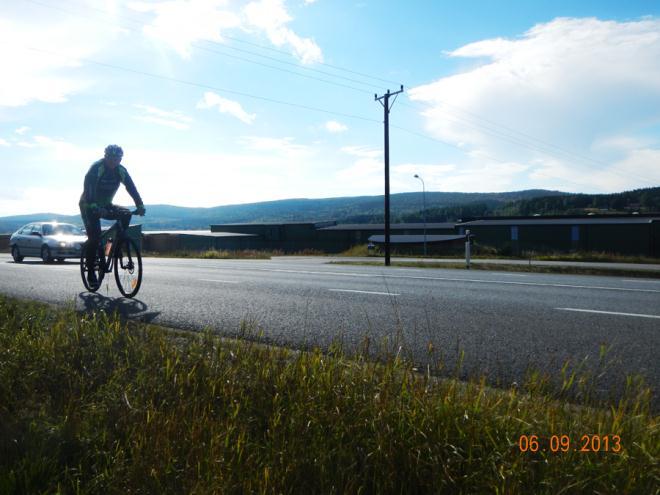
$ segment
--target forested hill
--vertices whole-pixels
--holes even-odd
[[[336,221],[340,223],[360,223],[383,222],[384,197],[379,196],[344,197],[320,199],[293,199],[247,204],[221,206],[209,208],[192,208],[167,205],[147,205],[147,216],[137,220],[145,230],[178,229],[208,229],[211,224],[229,223],[306,222]],[[433,208],[438,209],[462,204],[483,203],[493,206],[503,205],[509,202],[543,196],[564,194],[556,191],[540,190],[526,190],[524,191],[497,193],[461,193],[427,192],[425,196],[427,210]],[[0,233],[12,232],[26,223],[34,221],[51,220],[81,224],[80,215],[64,215],[53,213],[38,213],[34,214],[0,218]],[[421,192],[391,194],[391,205],[392,221],[400,221],[404,215],[418,213],[422,210],[423,196]]]
[[[660,187],[603,195],[573,194],[544,190],[531,190],[501,193],[459,193],[427,192],[425,196],[427,222],[453,221],[476,216],[582,214],[591,213],[660,212]],[[319,199],[293,199],[249,204],[220,206],[211,208],[192,208],[164,205],[147,205],[147,217],[135,220],[143,225],[144,230],[208,229],[211,224],[230,223],[267,223],[335,221],[339,223],[383,223],[384,196],[362,196]],[[423,218],[422,211],[423,197],[421,192],[391,194],[391,222],[421,222]],[[79,214],[70,216],[51,213],[34,214],[0,218],[0,233],[9,233],[32,221],[54,220],[81,225]]]
[[[634,212],[647,213],[660,212],[660,187],[655,187],[610,194],[555,194],[530,198],[525,198],[504,203],[495,203],[483,201],[477,201],[459,205],[427,209],[427,221],[454,221],[471,217],[494,216],[569,215],[583,215],[591,213],[604,214],[630,213]],[[403,216],[403,220],[407,222],[416,222],[422,219],[421,213],[415,212]]]

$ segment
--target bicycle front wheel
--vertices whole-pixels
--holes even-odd
[[[142,261],[140,251],[136,243],[132,239],[126,238],[116,247],[114,265],[115,280],[120,291],[125,297],[131,298],[137,295],[141,285],[142,277]]]

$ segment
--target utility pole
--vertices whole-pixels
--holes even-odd
[[[403,85],[401,85],[400,90],[393,93],[388,89],[386,93],[380,97],[375,93],[375,101],[379,101],[384,109],[384,149],[385,171],[385,265],[390,267],[390,192],[389,169],[389,114],[391,107],[399,94],[403,92]],[[390,106],[389,99],[391,96],[395,97]]]

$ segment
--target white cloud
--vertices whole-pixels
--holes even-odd
[[[90,86],[92,82],[80,74],[79,69],[83,63],[82,59],[100,50],[114,39],[116,33],[109,30],[99,30],[86,20],[72,17],[58,17],[57,22],[36,16],[27,21],[12,18],[8,15],[0,19],[0,66],[5,68],[0,79],[0,106],[15,107],[26,105],[34,101],[57,103],[65,102],[73,94],[77,93]]]
[[[348,130],[347,126],[339,122],[330,120],[332,121],[330,121],[326,122],[324,127],[328,132],[333,133],[340,133],[344,132]]]
[[[95,156],[90,151],[60,138],[55,138],[41,135],[37,135],[28,141],[21,141],[17,143],[19,147],[23,148],[39,150],[46,152],[51,160],[74,163],[78,161],[86,162],[90,160],[89,156]]]
[[[341,152],[356,159],[351,165],[340,170],[335,174],[336,182],[344,184],[349,190],[352,189],[357,192],[372,194],[377,194],[382,191],[383,183],[383,151],[367,146],[347,146],[340,149]]]
[[[31,127],[23,126],[18,128],[15,131],[16,134],[23,135],[29,131]]]
[[[311,38],[303,38],[286,26],[293,20],[286,8],[283,0],[260,0],[247,3],[243,7],[227,0],[169,0],[157,2],[133,1],[126,5],[133,10],[154,15],[153,21],[144,28],[144,34],[168,45],[183,57],[188,59],[191,55],[191,49],[194,44],[203,40],[223,42],[222,32],[234,29],[264,33],[272,44],[279,47],[288,46],[296,57],[304,63],[322,62],[322,51]]]
[[[188,130],[193,119],[177,111],[166,111],[152,106],[140,104],[136,104],[134,107],[143,111],[143,115],[135,116],[134,118],[141,121],[152,123],[181,130]]]
[[[191,45],[201,40],[222,41],[221,31],[240,26],[240,19],[236,14],[227,9],[228,2],[224,0],[171,0],[162,2],[130,2],[126,5],[135,11],[155,14],[154,20],[143,29],[145,34],[171,47],[184,58],[189,58],[191,54]]]
[[[368,146],[347,146],[341,148],[341,151],[346,154],[357,157],[367,159],[374,159],[379,158],[383,156],[383,152],[381,150],[372,148]]]
[[[633,22],[602,21],[594,18],[577,19],[559,18],[551,22],[537,25],[518,38],[485,40],[463,46],[449,53],[449,57],[476,58],[478,65],[469,70],[410,90],[411,100],[428,105],[422,113],[429,132],[440,139],[503,161],[527,164],[548,176],[559,176],[575,190],[599,187],[606,191],[619,190],[629,182],[624,174],[614,172],[614,165],[623,150],[604,146],[610,135],[630,145],[639,139],[631,129],[643,131],[660,118],[660,20],[649,19]],[[480,171],[478,161],[468,159],[466,165]],[[659,171],[646,178],[660,182]],[[531,174],[529,178],[541,181],[541,176]],[[637,180],[637,186],[654,185]],[[634,147],[625,152],[633,153]]]
[[[267,137],[245,136],[240,141],[249,151],[265,152],[269,154],[275,153],[280,156],[289,157],[296,157],[301,158],[306,157],[310,157],[315,154],[314,149],[308,146],[293,143],[294,139],[290,137],[278,138]]]
[[[313,179],[314,171],[309,164],[309,150],[302,154],[289,140],[246,138],[244,142],[251,142],[256,148],[239,153],[207,152],[180,152],[163,149],[132,149],[129,170],[146,204],[175,204],[185,206],[209,206],[244,203],[299,197]],[[186,163],[186,173],[193,177],[204,177],[202,181],[180,181],[182,163]],[[123,193],[117,197],[118,204],[130,204],[130,197]],[[130,166],[131,162],[140,166]],[[172,189],[176,183],[176,192]]]
[[[260,0],[249,3],[243,10],[247,20],[247,27],[255,27],[265,32],[271,42],[277,47],[286,46],[291,47],[294,53],[303,63],[308,64],[323,61],[322,51],[313,39],[300,37],[293,31],[286,26],[293,18],[288,14],[283,0]]]
[[[0,146],[7,147],[11,146],[9,142],[4,139],[0,138]]]
[[[250,114],[245,111],[239,103],[222,97],[212,92],[205,92],[203,99],[198,102],[197,108],[202,109],[209,109],[217,106],[219,112],[228,114],[238,119],[247,124],[252,124],[256,118],[256,114]]]

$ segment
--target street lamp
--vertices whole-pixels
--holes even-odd
[[[427,256],[427,247],[426,222],[426,214],[425,209],[426,211],[425,200],[425,185],[423,180],[417,173],[413,176],[418,179],[422,182],[423,192],[423,211],[424,233],[424,256]]]

